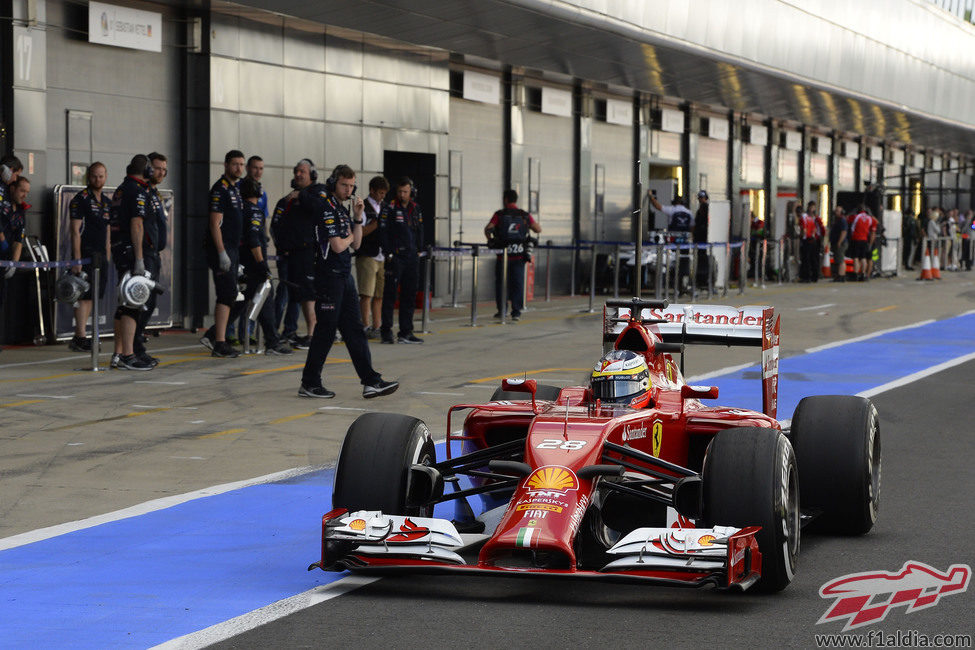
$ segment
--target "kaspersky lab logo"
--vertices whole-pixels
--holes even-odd
[[[835,602],[820,619],[817,624],[846,620],[843,632],[882,621],[894,607],[906,606],[906,614],[937,605],[943,596],[959,594],[967,590],[971,575],[971,566],[962,564],[951,565],[945,573],[918,561],[907,561],[898,572],[874,571],[842,576],[823,585],[820,589],[820,596],[825,599],[836,598]]]

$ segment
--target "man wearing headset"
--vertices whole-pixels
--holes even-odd
[[[111,202],[110,226],[111,255],[116,267],[116,274],[120,281],[128,271],[135,275],[150,274],[154,280],[158,278],[159,260],[156,247],[158,243],[158,216],[150,205],[150,189],[149,180],[153,173],[148,156],[137,153],[126,168],[126,177],[114,192]],[[113,369],[148,371],[155,367],[154,360],[145,353],[137,354],[133,345],[143,309],[119,306],[115,314],[115,350],[110,364]]]
[[[71,271],[74,275],[86,274],[90,287],[81,297],[74,308],[75,334],[67,346],[71,351],[85,352],[91,350],[91,342],[86,335],[86,327],[92,308],[92,293],[97,288],[93,286],[96,263],[99,270],[99,285],[97,289],[99,298],[103,299],[107,282],[108,264],[111,258],[109,233],[110,199],[102,191],[107,179],[107,170],[102,162],[93,162],[86,171],[87,186],[73,197],[69,204],[71,240],[71,260],[89,258],[93,261],[83,265],[72,266]]]
[[[415,201],[415,191],[412,180],[403,176],[397,183],[394,200],[383,209],[379,222],[380,241],[385,260],[384,279],[385,283],[382,303],[381,342],[391,344],[396,342],[414,344],[424,343],[414,333],[413,318],[418,281],[419,257],[419,248],[422,244],[423,220],[419,205]],[[392,330],[394,304],[399,297],[399,330],[397,339],[393,339]]]
[[[210,191],[209,226],[206,232],[205,245],[207,260],[212,272],[216,298],[214,313],[214,324],[199,341],[210,349],[213,357],[234,358],[240,353],[226,341],[226,326],[236,314],[235,308],[238,291],[237,281],[239,253],[243,230],[243,201],[237,183],[244,176],[245,162],[244,154],[238,150],[231,150],[225,155],[224,174],[215,182]]]
[[[318,320],[310,344],[298,393],[302,397],[332,398],[336,394],[322,385],[322,370],[337,329],[341,332],[353,364],[363,386],[363,398],[371,398],[391,394],[398,388],[398,382],[385,382],[372,366],[370,351],[360,315],[356,285],[351,273],[352,250],[361,244],[364,205],[362,199],[355,196],[355,171],[347,165],[338,165],[325,184],[311,186],[301,192],[300,202],[313,220],[314,243],[314,285],[316,300],[315,306]],[[352,199],[352,215],[343,204]]]
[[[300,192],[318,181],[318,174],[313,162],[306,158],[299,161],[293,169],[292,192],[277,202],[271,221],[271,230],[279,258],[278,263],[279,279],[286,280],[285,289],[276,305],[278,312],[275,319],[284,318],[283,339],[293,341],[294,348],[307,350],[316,322],[313,282],[314,266],[313,226],[306,211],[300,203]],[[308,334],[304,337],[297,336],[297,307],[299,303],[306,322]]]

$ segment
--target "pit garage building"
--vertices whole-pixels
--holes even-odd
[[[323,177],[335,164],[348,163],[358,170],[360,189],[374,173],[414,178],[427,219],[427,243],[445,248],[456,241],[478,241],[506,186],[514,187],[544,227],[543,239],[560,245],[590,239],[633,241],[643,188],[661,181],[686,198],[705,188],[713,200],[730,203],[729,239],[747,237],[751,214],[765,220],[771,237],[783,236],[789,204],[814,200],[831,207],[839,193],[861,191],[866,180],[883,180],[885,209],[919,211],[934,205],[965,210],[972,205],[975,142],[975,62],[963,53],[975,50],[975,30],[959,2],[796,0],[371,0],[132,1],[4,0],[0,2],[0,145],[19,156],[33,185],[28,230],[53,248],[57,237],[53,188],[78,183],[88,162],[106,162],[111,186],[118,183],[132,154],[159,151],[168,155],[170,173],[163,187],[173,190],[173,324],[198,327],[213,308],[201,242],[207,218],[207,189],[221,173],[224,153],[235,147],[265,160],[264,184],[272,203],[287,192],[293,164],[303,157],[314,159]],[[436,264],[434,304],[448,299],[454,281],[468,290],[470,258],[456,275]],[[23,305],[6,301],[3,340],[24,339]],[[570,251],[556,251],[554,292],[569,291]],[[482,282],[481,299],[492,297],[494,287]],[[34,277],[17,274],[22,290]]]

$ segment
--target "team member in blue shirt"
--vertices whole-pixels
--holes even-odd
[[[342,335],[356,371],[363,386],[363,397],[370,398],[391,394],[398,388],[398,382],[385,382],[372,366],[370,350],[361,320],[356,285],[351,273],[352,250],[361,244],[364,205],[362,199],[354,196],[356,172],[348,165],[338,165],[325,184],[315,184],[301,191],[300,201],[313,223],[315,236],[314,278],[316,323],[310,344],[298,394],[305,397],[331,398],[336,394],[322,385],[321,373],[337,329]],[[343,203],[352,199],[352,216]]]

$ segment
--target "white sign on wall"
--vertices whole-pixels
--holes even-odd
[[[572,92],[565,90],[557,89],[549,87],[542,87],[542,105],[541,109],[543,113],[567,117],[572,117]]]
[[[801,132],[789,131],[785,133],[785,147],[787,150],[798,151],[802,150],[802,136]]]
[[[719,117],[711,117],[708,121],[708,137],[714,139],[725,141],[728,140],[730,132],[728,119]]]
[[[632,126],[633,122],[633,107],[632,102],[611,99],[607,99],[606,112],[606,122],[614,124],[628,126]]]
[[[684,129],[684,114],[682,110],[666,109],[661,109],[661,131],[677,133],[683,133]]]
[[[160,13],[150,12],[92,1],[89,5],[89,42],[98,44],[151,51],[161,52],[162,17]]]
[[[768,144],[768,128],[763,125],[750,125],[750,137],[749,142],[751,144],[764,146]]]
[[[470,71],[464,71],[463,80],[463,98],[469,100],[485,103],[494,104],[500,104],[500,79],[497,77]]]

